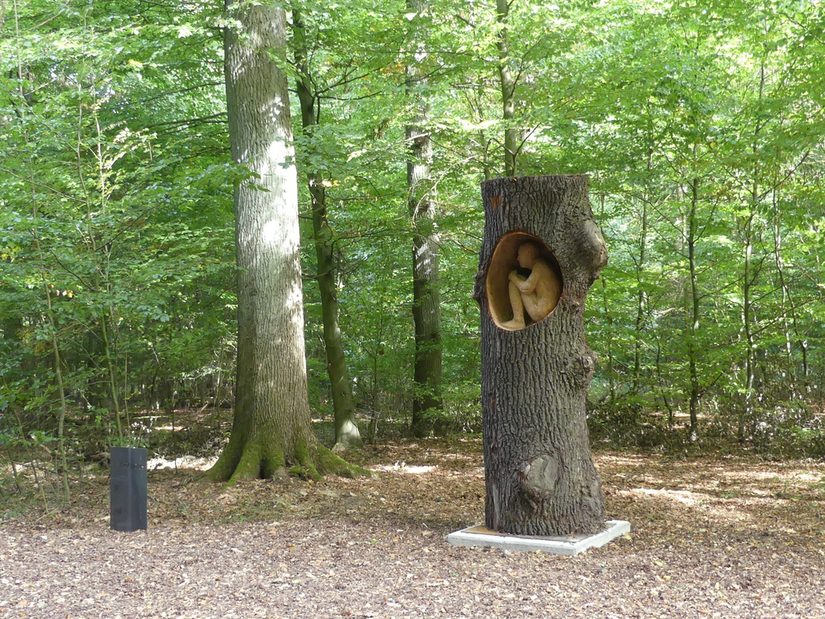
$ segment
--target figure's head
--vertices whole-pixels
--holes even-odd
[[[530,242],[524,242],[518,247],[517,259],[520,266],[524,268],[532,268],[539,254],[539,250],[537,246]]]

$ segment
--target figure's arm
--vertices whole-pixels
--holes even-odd
[[[537,273],[537,270],[534,268],[530,275],[527,279],[522,281],[522,282],[519,286],[520,291],[528,294],[534,292],[537,286],[540,277]]]
[[[536,288],[536,282],[531,282],[532,276],[525,278],[514,271],[509,274],[509,281],[514,284],[522,293],[530,293]]]
[[[517,288],[522,292],[529,292],[532,288],[527,288],[531,276],[532,278],[532,274],[526,278],[522,275],[516,270],[514,270],[509,273],[509,281],[516,285]]]
[[[543,261],[539,259],[534,264],[529,277],[518,282],[516,284],[520,291],[527,294],[533,293],[536,289],[541,281],[547,279],[550,270],[548,265]]]

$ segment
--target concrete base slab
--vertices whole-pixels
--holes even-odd
[[[617,520],[606,521],[604,530],[591,535],[573,535],[552,537],[538,536],[519,536],[497,532],[482,526],[473,526],[452,533],[447,536],[447,541],[451,544],[461,546],[478,546],[498,548],[505,550],[522,551],[539,551],[562,555],[576,555],[591,548],[600,547],[614,539],[629,532],[631,528],[629,521]]]

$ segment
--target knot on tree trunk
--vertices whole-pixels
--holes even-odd
[[[519,473],[519,478],[523,491],[527,494],[529,498],[537,500],[544,500],[550,498],[555,488],[558,478],[558,463],[555,457],[548,455],[542,455],[525,464]]]
[[[569,374],[572,379],[573,384],[578,387],[586,387],[590,382],[595,371],[596,354],[589,350],[571,361]]]
[[[579,242],[579,248],[580,260],[590,271],[590,283],[597,278],[600,271],[607,263],[608,259],[606,245],[599,227],[592,219],[588,219],[583,222]]]

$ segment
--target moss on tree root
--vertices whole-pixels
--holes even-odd
[[[272,478],[285,471],[292,475],[305,479],[318,480],[326,473],[350,478],[369,475],[368,470],[348,462],[330,450],[314,441],[299,441],[294,450],[294,456],[288,459],[283,451],[273,446],[265,448],[257,441],[247,441],[241,446],[231,444],[227,446],[217,462],[208,472],[209,478],[215,481],[226,482],[231,485],[243,480]]]
[[[369,475],[369,471],[363,468],[348,462],[324,446],[317,444],[310,447],[304,444],[295,450],[298,463],[289,469],[290,474],[307,479],[317,480],[326,474],[332,474],[350,478]]]

